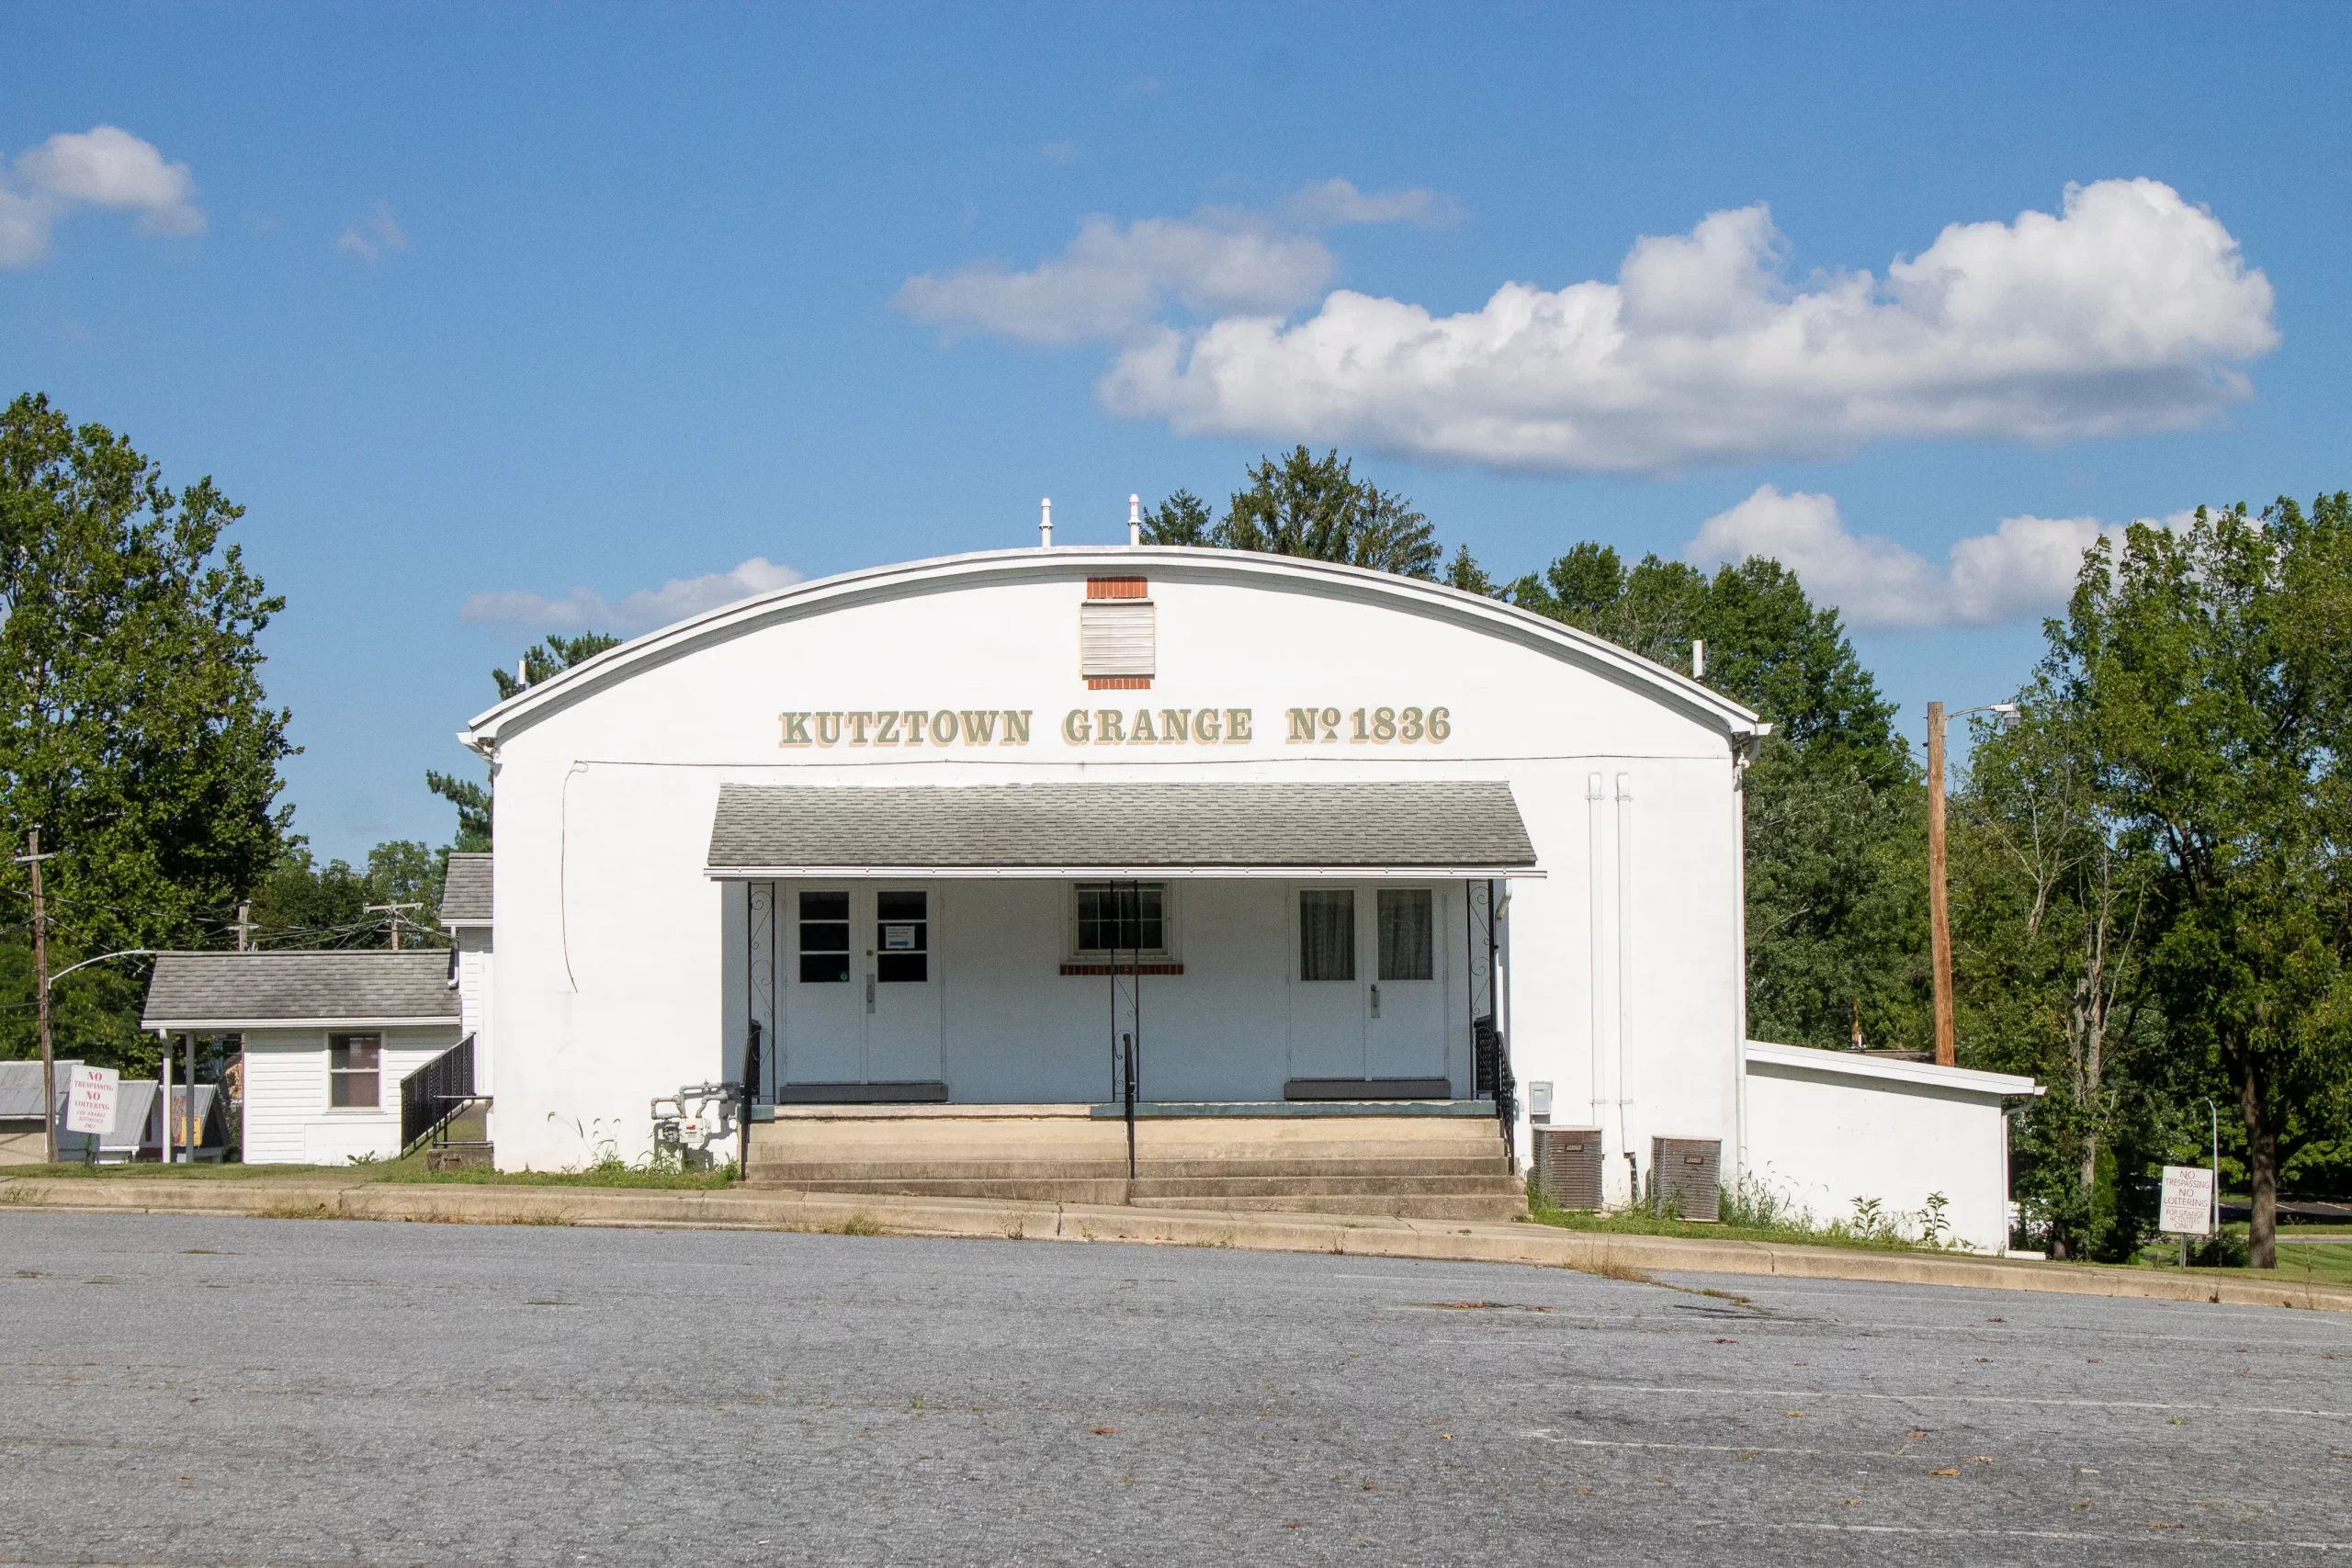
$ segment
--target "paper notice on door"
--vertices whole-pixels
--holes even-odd
[[[917,950],[916,927],[911,924],[887,924],[882,927],[882,948],[888,952],[911,952]]]

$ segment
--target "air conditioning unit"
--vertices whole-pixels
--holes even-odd
[[[1560,1210],[1599,1210],[1602,1203],[1602,1152],[1600,1130],[1541,1126],[1532,1128],[1535,1190],[1544,1203]]]
[[[1656,1137],[1652,1139],[1649,1201],[1654,1210],[1662,1213],[1670,1212],[1686,1220],[1713,1223],[1719,1219],[1721,1140]]]

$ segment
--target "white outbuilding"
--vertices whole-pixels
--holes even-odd
[[[496,850],[469,902],[489,927],[458,942],[499,1165],[547,1168],[651,1153],[659,1100],[694,1085],[749,1083],[753,1177],[835,1187],[1439,1213],[1506,1212],[1542,1129],[1552,1188],[1614,1204],[1661,1197],[1700,1214],[1787,1129],[1787,1093],[1752,1094],[1744,1003],[1742,771],[1767,727],[1708,686],[1544,617],[1437,584],[1306,559],[1208,549],[1136,547],[1013,549],[890,566],[787,587],[667,627],[545,680],[479,716],[460,738],[492,766]],[[1908,1168],[1988,1191],[2002,1179],[1999,1149],[1922,1121]],[[1920,1100],[1909,1080],[1874,1100],[1893,1126]],[[1999,1247],[1998,1212],[1963,1239]]]

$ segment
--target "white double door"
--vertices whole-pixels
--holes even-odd
[[[1446,946],[1442,940],[1451,887],[1332,883],[1298,885],[1289,891],[1290,963],[1289,1076],[1294,1078],[1340,1079],[1447,1078],[1448,1075]]]
[[[942,1078],[942,984],[936,942],[942,899],[938,886],[783,883],[777,944],[783,978],[783,1080],[794,1085],[937,1082]]]

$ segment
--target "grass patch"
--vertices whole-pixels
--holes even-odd
[[[1742,1203],[1734,1192],[1724,1193],[1721,1221],[1710,1224],[1695,1223],[1640,1207],[1603,1212],[1558,1210],[1544,1204],[1530,1185],[1530,1217],[1532,1222],[1577,1232],[1837,1247],[1885,1251],[1945,1251],[1914,1241],[1883,1227],[1865,1230],[1840,1221],[1823,1225],[1810,1223],[1809,1216],[1792,1215],[1774,1202]]]
[[[500,1171],[486,1169],[433,1172],[426,1170],[421,1154],[399,1160],[331,1166],[219,1164],[188,1166],[59,1164],[0,1168],[0,1179],[47,1179],[267,1181],[328,1178],[356,1183],[417,1183],[720,1190],[737,1184],[732,1163],[710,1171],[684,1171],[607,1162],[574,1171]]]
[[[189,1179],[233,1181],[304,1177],[330,1177],[368,1180],[388,1167],[273,1165],[253,1166],[239,1163],[174,1165],[156,1163],[107,1165],[74,1163],[0,1167],[0,1179]]]
[[[737,1184],[732,1164],[709,1171],[684,1171],[609,1163],[574,1171],[502,1171],[481,1169],[432,1172],[402,1163],[390,1168],[379,1179],[398,1183],[707,1190],[727,1189]]]

